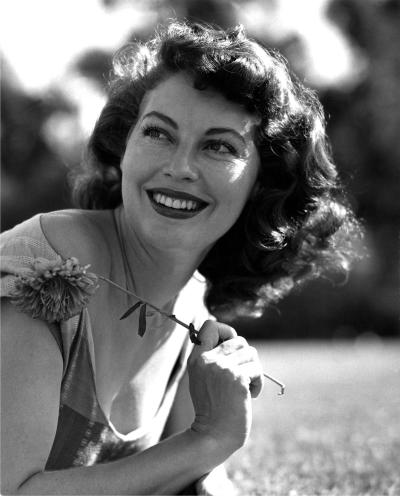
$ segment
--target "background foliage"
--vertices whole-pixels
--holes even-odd
[[[362,336],[398,336],[399,270],[398,228],[400,219],[399,184],[400,149],[398,145],[400,124],[400,2],[396,0],[314,0],[310,3],[291,0],[102,0],[58,0],[54,2],[47,0],[5,0],[2,4],[2,113],[2,231],[37,213],[71,207],[67,176],[81,161],[85,142],[104,100],[104,87],[112,53],[124,41],[132,38],[147,39],[157,24],[169,17],[183,17],[215,23],[225,27],[241,22],[253,37],[280,50],[301,79],[317,90],[325,108],[334,155],[357,215],[363,220],[366,229],[365,246],[368,254],[355,268],[346,285],[325,279],[311,283],[298,294],[292,294],[258,320],[236,322],[238,329],[247,336],[269,338],[336,338]]]

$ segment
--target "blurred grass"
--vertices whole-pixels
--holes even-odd
[[[259,352],[265,370],[287,384],[285,396],[277,396],[279,388],[268,381],[261,397],[254,402],[254,417],[251,437],[247,445],[233,456],[228,465],[228,471],[244,496],[299,496],[324,495],[347,496],[353,495],[390,496],[400,495],[400,343],[396,341],[359,341],[331,342],[274,343],[254,342]]]

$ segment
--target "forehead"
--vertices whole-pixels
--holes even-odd
[[[196,124],[200,127],[230,127],[243,132],[250,131],[259,121],[258,117],[248,112],[238,104],[228,100],[220,93],[210,88],[203,90],[194,89],[191,77],[182,72],[170,76],[153,89],[148,91],[144,97],[140,107],[139,118],[152,111],[162,112],[176,121],[178,125],[192,123]]]

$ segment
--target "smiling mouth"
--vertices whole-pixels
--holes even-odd
[[[207,207],[208,203],[193,196],[186,193],[176,192],[168,190],[159,189],[155,190],[148,190],[147,193],[152,205],[156,211],[162,215],[175,218],[189,218],[195,216],[205,208]]]

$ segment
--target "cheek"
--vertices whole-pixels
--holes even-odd
[[[133,154],[127,151],[123,158],[121,163],[122,181],[122,192],[124,203],[129,202],[133,200],[137,195],[137,191],[144,179],[144,175],[143,173],[144,169],[142,166],[142,161],[138,160],[137,153]]]
[[[121,169],[123,177],[127,178],[125,179],[138,177],[139,178],[143,176],[150,168],[151,160],[149,160],[148,154],[145,153],[140,149],[130,147],[126,151],[121,163]]]
[[[235,187],[235,183],[246,183],[246,181],[251,181],[251,177],[250,166],[246,163],[239,161],[236,163],[232,163],[227,166],[226,171],[227,178],[229,183]]]
[[[249,166],[248,164],[240,168],[236,168],[230,176],[229,185],[228,192],[229,190],[231,203],[236,203],[241,206],[245,204],[250,196],[255,186],[257,178],[258,172],[258,167],[254,165],[255,166]]]

